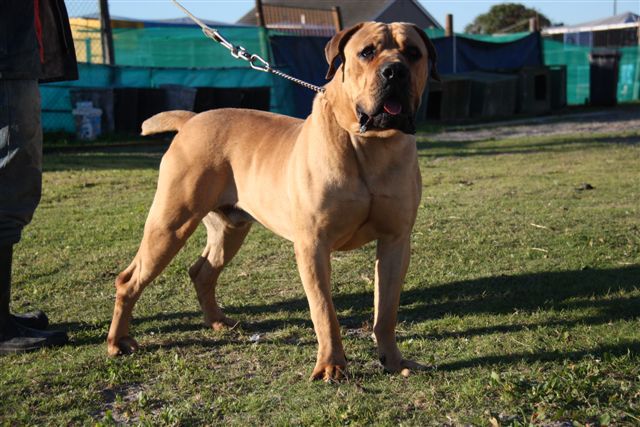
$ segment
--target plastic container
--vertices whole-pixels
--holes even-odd
[[[94,108],[92,102],[76,102],[76,108],[72,111],[75,121],[77,139],[84,141],[90,141],[94,140],[101,135],[101,124],[102,110],[98,108]]]

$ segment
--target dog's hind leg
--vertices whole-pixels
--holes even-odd
[[[113,317],[107,340],[109,355],[134,352],[137,348],[137,342],[128,335],[134,306],[146,286],[161,273],[181,248],[206,214],[213,208],[224,184],[224,176],[215,176],[214,171],[200,170],[183,162],[179,155],[165,155],[162,161],[156,194],[145,225],[143,238],[137,253],[131,264],[115,280],[116,294]]]
[[[205,325],[215,330],[233,326],[237,323],[226,317],[217,303],[215,292],[218,278],[223,269],[237,253],[245,239],[251,227],[251,222],[232,223],[226,215],[215,212],[211,212],[202,220],[207,230],[207,244],[202,254],[189,270],[189,274],[196,289],[198,300],[203,312]]]

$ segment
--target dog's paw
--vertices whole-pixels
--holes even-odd
[[[318,380],[322,380],[325,382],[336,382],[346,378],[346,365],[324,364],[317,364],[312,373],[310,377],[310,381]]]
[[[108,339],[108,355],[112,357],[128,354],[134,353],[138,350],[139,346],[136,340],[128,336],[117,339]]]
[[[386,363],[383,363],[384,371],[392,373],[400,373],[402,376],[407,377],[411,375],[411,373],[428,370],[429,367],[414,361],[406,359],[402,359],[399,361],[394,363],[390,362]]]
[[[222,317],[222,318],[211,320],[206,319],[204,323],[209,327],[215,331],[219,331],[227,329],[233,329],[240,323],[236,321],[225,316]]]

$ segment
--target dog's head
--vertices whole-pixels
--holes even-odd
[[[350,131],[357,129],[361,133],[378,133],[382,131],[395,130],[410,134],[415,133],[415,117],[428,77],[439,79],[436,68],[436,53],[433,45],[423,30],[412,24],[404,23],[387,24],[374,22],[368,22],[355,25],[336,34],[326,46],[325,52],[329,67],[326,79],[340,80],[331,84],[341,86],[340,91],[346,94],[351,109],[351,123],[347,124]],[[337,59],[342,63],[336,66]]]

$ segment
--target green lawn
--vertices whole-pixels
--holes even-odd
[[[218,293],[228,315],[242,322],[233,331],[216,332],[203,328],[196,297],[186,271],[204,245],[204,229],[200,229],[166,271],[145,291],[134,313],[133,334],[143,347],[137,355],[108,359],[105,341],[114,301],[114,277],[134,256],[155,186],[159,153],[69,153],[46,156],[43,200],[16,253],[13,309],[44,308],[55,325],[69,330],[72,343],[62,348],[0,358],[0,422],[7,424],[130,424],[339,425],[347,424],[414,425],[539,425],[584,424],[639,425],[640,417],[640,130],[623,134],[583,135],[465,143],[419,140],[419,152],[424,182],[423,199],[413,237],[413,254],[399,313],[398,337],[405,356],[430,364],[434,369],[407,378],[382,372],[371,337],[374,245],[333,256],[333,288],[349,364],[349,379],[336,385],[307,381],[315,360],[316,345],[304,294],[295,267],[292,245],[256,225],[240,253],[222,277]]]

